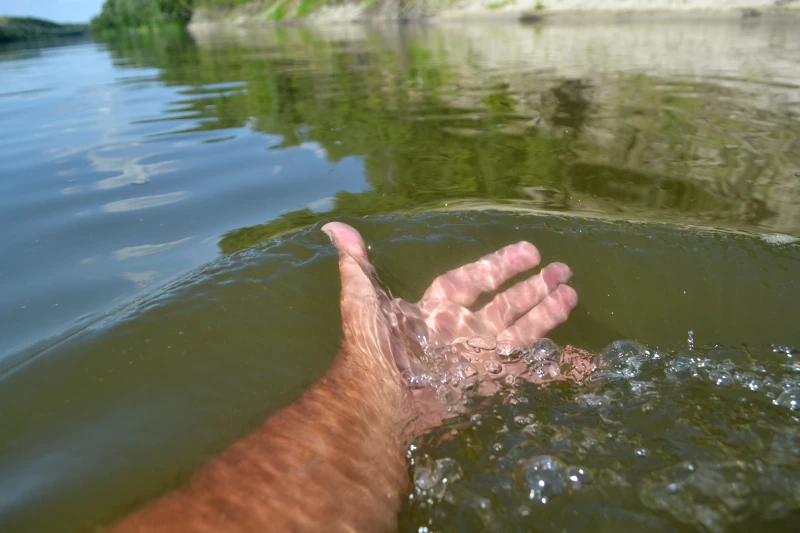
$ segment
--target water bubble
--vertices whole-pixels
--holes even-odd
[[[797,238],[789,235],[781,234],[765,234],[760,237],[767,243],[774,245],[784,245],[793,243],[798,241]]]
[[[467,391],[471,391],[475,390],[480,380],[476,377],[471,377],[466,379],[460,383],[462,390]]]
[[[555,361],[560,359],[561,354],[557,345],[551,340],[546,338],[542,338],[534,342],[531,346],[530,354],[533,360],[548,360]]]
[[[457,403],[461,397],[461,393],[456,389],[449,387],[443,387],[438,390],[438,395],[445,405],[451,406]]]
[[[435,463],[437,471],[439,472],[440,477],[444,483],[452,483],[460,479],[463,474],[461,467],[454,459],[446,457],[446,458],[437,459]]]
[[[478,374],[478,372],[476,368],[470,364],[466,363],[460,363],[456,368],[455,374],[458,381],[463,381]]]
[[[441,481],[440,475],[436,468],[431,466],[429,458],[425,457],[429,460],[423,462],[427,464],[419,464],[415,467],[413,476],[414,480],[414,485],[421,490],[426,491],[431,489]]]
[[[514,422],[519,425],[523,426],[527,426],[533,422],[533,417],[529,415],[519,415],[514,417]]]
[[[583,404],[588,407],[595,408],[603,408],[608,407],[611,403],[611,399],[607,395],[601,394],[585,394],[578,397],[578,400]]]
[[[477,336],[467,339],[467,344],[472,347],[478,350],[482,350],[487,351],[494,350],[496,346],[496,342],[494,339]]]
[[[698,526],[712,532],[728,530],[733,523],[739,522],[757,513],[768,519],[775,519],[787,515],[795,505],[793,481],[774,466],[766,465],[758,461],[731,461],[723,463],[711,463],[695,466],[684,463],[677,466],[665,468],[645,479],[640,488],[640,499],[647,508],[666,511],[682,524]]]
[[[525,467],[524,474],[525,482],[530,490],[529,497],[532,500],[537,500],[546,503],[548,499],[563,493],[565,488],[565,484],[566,472],[564,466],[556,459],[548,455],[544,455],[535,458],[529,461]]]
[[[787,407],[793,411],[797,410],[800,406],[800,387],[793,387],[786,390],[778,396],[778,398],[772,401],[776,406]]]
[[[555,362],[549,361],[540,361],[535,363],[530,371],[540,379],[544,381],[556,378],[560,373],[560,368]]]
[[[524,349],[518,345],[508,341],[504,341],[496,343],[496,351],[503,363],[511,363],[519,360],[527,353]]]
[[[451,484],[460,479],[463,475],[460,465],[452,458],[442,458],[432,462],[429,456],[426,455],[419,460],[414,469],[413,478],[415,487],[421,491],[427,492],[428,494],[440,499],[444,496],[448,484]]]
[[[647,360],[651,352],[642,344],[631,340],[620,340],[612,343],[601,352],[601,359],[605,365],[607,372],[611,375],[630,379],[638,375],[642,366]]]
[[[650,382],[642,381],[629,381],[630,390],[636,395],[640,395],[645,393],[653,388],[654,384]]]
[[[501,364],[495,361],[488,360],[484,362],[484,366],[486,370],[489,374],[497,374],[501,372],[503,368]]]
[[[718,386],[723,387],[730,387],[733,383],[733,377],[728,373],[723,370],[711,370],[708,374],[710,380]]]
[[[566,470],[566,477],[569,482],[571,487],[575,489],[580,489],[584,485],[591,483],[592,477],[588,470],[578,466],[569,466]]]

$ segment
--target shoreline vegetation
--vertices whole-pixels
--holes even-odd
[[[569,15],[587,16],[656,13],[684,13],[695,14],[706,12],[752,18],[771,13],[800,13],[800,0],[106,0],[100,14],[91,21],[91,29],[97,33],[171,24],[202,26],[221,24],[230,25],[310,23],[318,24],[350,22],[474,19],[517,19],[523,22],[537,22],[547,17]]]
[[[0,44],[24,41],[47,40],[57,38],[82,36],[88,34],[90,27],[86,24],[61,24],[46,20],[30,17],[12,17],[0,16]]]

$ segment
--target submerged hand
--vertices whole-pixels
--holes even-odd
[[[371,367],[387,382],[406,388],[413,375],[424,345],[449,345],[460,340],[477,336],[513,345],[524,345],[544,336],[567,319],[577,303],[577,294],[566,284],[573,274],[566,265],[556,262],[543,268],[539,273],[498,294],[481,309],[470,309],[481,295],[494,292],[511,278],[539,266],[540,254],[532,244],[524,241],[511,245],[436,278],[417,303],[391,298],[381,289],[375,269],[369,261],[363,239],[355,229],[343,223],[334,222],[322,226],[339,252],[339,266],[341,278],[341,307],[344,336],[343,352]],[[430,395],[414,393],[412,403],[424,403],[429,410],[431,402]]]
[[[412,438],[443,421],[446,412],[433,387],[409,387],[424,344],[448,345],[463,337],[481,337],[519,344],[530,342],[565,320],[576,304],[576,293],[565,284],[572,274],[566,266],[556,263],[544,268],[541,273],[504,291],[480,310],[470,310],[481,294],[494,292],[506,281],[539,265],[539,253],[530,243],[517,243],[437,278],[417,304],[391,298],[380,288],[374,268],[369,262],[363,239],[353,227],[333,222],[322,228],[331,238],[339,253],[344,344],[331,369],[296,401],[270,416],[262,425],[209,462],[185,487],[170,493],[114,524],[112,531],[120,533],[191,531],[196,533],[258,531],[394,531],[397,527],[397,514],[409,482],[405,454]]]

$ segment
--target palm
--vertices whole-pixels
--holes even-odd
[[[427,345],[442,346],[479,336],[487,342],[523,345],[542,337],[567,318],[577,303],[576,292],[567,285],[572,273],[566,265],[554,263],[543,268],[540,273],[525,280],[496,295],[487,305],[475,310],[470,309],[482,294],[491,294],[509,280],[538,266],[540,259],[539,251],[530,243],[522,242],[503,248],[476,261],[446,273],[434,280],[419,302],[411,303],[401,299],[392,299],[380,288],[374,268],[369,261],[363,240],[355,228],[335,221],[323,227],[339,251],[339,265],[342,283],[341,306],[346,351],[363,356],[366,361],[380,361],[379,371],[402,375],[410,382],[422,350]]]

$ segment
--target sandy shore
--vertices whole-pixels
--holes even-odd
[[[499,12],[504,11],[554,13],[641,12],[681,12],[698,11],[721,12],[739,12],[743,10],[756,10],[761,11],[784,8],[800,7],[800,2],[793,0],[639,0],[515,0],[511,1],[495,0],[464,0],[450,9],[442,10],[443,15],[458,12],[465,13],[472,11],[484,12],[488,11]]]
[[[420,19],[433,20],[518,19],[524,15],[535,20],[540,17],[555,20],[566,17],[603,16],[666,14],[692,16],[707,14],[743,17],[755,17],[765,14],[800,14],[800,0],[464,0],[441,7],[434,1],[406,3],[400,8],[398,1],[388,0],[379,4],[377,9],[368,9],[369,2],[358,1],[323,7],[301,19],[293,19],[293,13],[288,13],[282,23],[300,22],[318,24],[375,20]],[[274,12],[282,3],[254,0],[230,11],[211,13],[201,8],[196,13],[191,23],[195,27],[219,23],[238,25],[258,23],[273,23],[276,17]]]
[[[754,18],[762,15],[785,14],[800,15],[800,0],[620,0],[464,0],[455,6],[433,13],[431,18],[442,20],[482,20],[526,17],[534,21],[539,18],[552,21],[571,19],[587,20],[590,16],[592,21],[604,18],[616,18],[622,16],[630,18],[659,16],[678,17],[699,17],[706,16],[719,17]]]

